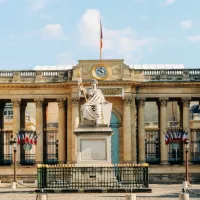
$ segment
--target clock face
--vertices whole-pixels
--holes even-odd
[[[95,78],[99,80],[104,80],[108,78],[109,76],[110,78],[111,72],[110,67],[108,65],[104,64],[99,64],[95,65],[92,69],[92,74],[94,77]]]
[[[104,67],[106,66],[100,66],[96,67],[96,68],[95,72],[97,76],[101,78],[105,78],[107,76],[108,72],[106,68]]]

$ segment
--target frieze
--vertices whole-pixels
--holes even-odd
[[[110,88],[100,87],[98,88],[101,89],[105,97],[106,96],[121,96],[119,97],[124,96],[124,91],[122,87],[114,87]],[[87,90],[91,89],[92,88],[87,88]],[[83,94],[81,94],[81,97],[83,97]]]

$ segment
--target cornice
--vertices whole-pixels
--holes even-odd
[[[160,87],[158,88],[165,87],[175,87],[182,88],[180,87],[189,88],[192,86],[200,86],[200,82],[146,82],[132,81],[126,80],[128,81],[124,81],[118,80],[120,81],[99,81],[99,86],[128,86],[126,85],[133,87],[139,86],[144,88]],[[0,88],[69,88],[73,86],[77,86],[77,81],[66,81],[68,82],[56,83],[0,83]],[[86,80],[88,81],[83,81],[84,86],[90,86],[90,80]]]
[[[57,83],[0,83],[0,88],[70,88],[72,86],[77,86],[77,81],[67,81],[69,82]],[[138,82],[128,81],[101,81],[103,82],[99,82],[99,86],[105,86],[103,85],[110,86],[118,86],[129,85],[133,87],[134,86],[139,85],[139,83]],[[86,82],[83,81],[84,86],[91,86],[90,81],[86,81]]]
[[[156,87],[160,87],[158,88],[165,87],[175,87],[182,88],[180,87],[189,88],[192,86],[200,86],[200,82],[145,82],[147,83],[141,82],[140,87],[146,88],[151,87],[149,88]]]

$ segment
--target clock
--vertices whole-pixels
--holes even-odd
[[[92,70],[92,74],[95,79],[100,80],[104,80],[108,79],[111,75],[111,70],[109,66],[105,64],[101,63],[102,64],[97,64],[93,66]]]

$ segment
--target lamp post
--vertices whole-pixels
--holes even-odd
[[[185,168],[186,166],[185,173],[185,177],[186,185],[187,187],[189,182],[188,167],[188,158],[189,144],[189,140],[188,139],[184,142],[185,146],[186,159]]]
[[[16,158],[17,146],[17,142],[15,137],[14,139],[12,135],[11,137],[10,144],[13,145],[14,159],[14,179],[12,183],[11,182],[11,187],[12,189],[16,189],[17,180],[16,177]]]

